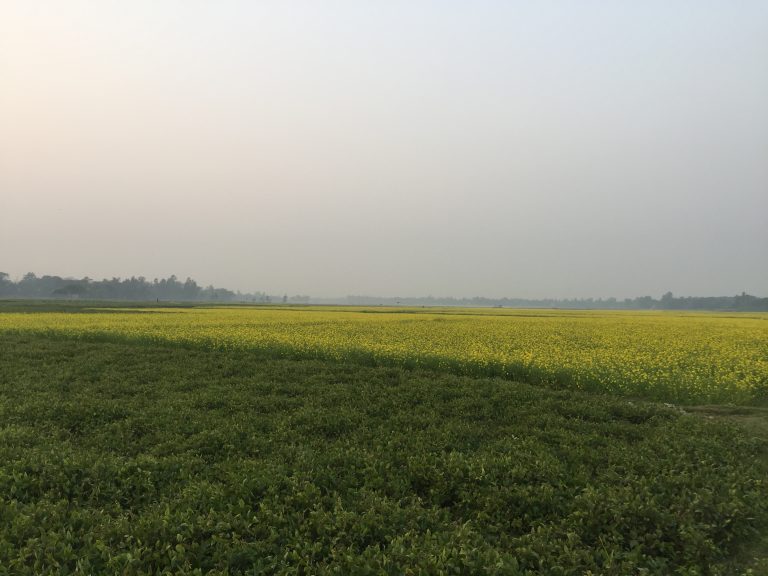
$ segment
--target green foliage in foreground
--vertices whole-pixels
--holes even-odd
[[[40,337],[4,335],[0,337],[0,574],[470,574],[727,574],[736,572],[730,560],[759,535],[768,521],[768,487],[765,483],[766,442],[725,423],[685,414],[666,407],[485,379],[310,361],[271,359],[242,351],[223,352],[53,340]]]

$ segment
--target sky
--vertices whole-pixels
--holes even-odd
[[[176,276],[232,289],[329,297],[356,294],[389,296],[630,297],[646,295],[768,295],[768,3],[763,0],[536,1],[374,0],[210,0],[0,0],[0,269],[16,279],[27,272],[76,277]]]

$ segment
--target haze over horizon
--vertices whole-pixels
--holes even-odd
[[[759,1],[539,2],[340,1],[104,2],[0,1],[0,270],[17,278],[26,272],[79,277],[176,276],[235,290],[333,297],[350,294],[546,298],[658,296],[667,291],[686,296],[749,294],[768,297],[768,3]]]

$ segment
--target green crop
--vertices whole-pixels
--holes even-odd
[[[705,418],[672,407],[577,391],[548,389],[510,381],[310,359],[283,359],[248,349],[134,345],[127,341],[97,342],[16,333],[0,335],[0,574],[501,574],[518,575],[737,574],[742,560],[757,555],[755,545],[768,522],[767,440],[725,421]],[[115,321],[132,323],[138,315],[113,314]]]

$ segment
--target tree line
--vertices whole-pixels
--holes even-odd
[[[462,298],[450,297],[400,297],[348,296],[344,298],[311,298],[305,295],[287,296],[271,296],[263,292],[243,293],[211,286],[203,287],[190,278],[182,282],[174,274],[167,278],[149,280],[144,277],[117,278],[98,280],[88,278],[76,279],[50,275],[38,276],[31,272],[14,282],[7,273],[0,272],[0,298],[79,299],[147,301],[187,301],[316,304],[341,304],[371,306],[437,306],[535,308],[659,310],[709,310],[768,311],[768,298],[760,298],[744,293],[733,296],[699,297],[676,297],[670,291],[657,299],[650,296],[621,299],[614,298],[548,299],[494,298],[478,297]]]
[[[467,298],[443,297],[404,297],[386,298],[371,296],[347,296],[345,303],[351,305],[376,305],[479,307],[540,308],[642,310],[716,310],[753,311],[768,311],[768,298],[760,298],[744,293],[734,296],[700,297],[675,297],[670,291],[658,299],[648,296],[622,299],[612,298],[534,299],[473,297]]]
[[[221,302],[236,301],[267,302],[273,298],[261,292],[246,294],[212,286],[203,287],[197,284],[195,280],[189,278],[180,282],[174,274],[167,278],[149,280],[143,277],[118,278],[95,280],[86,277],[81,279],[65,278],[50,275],[38,276],[31,272],[26,274],[19,280],[14,282],[7,273],[0,272],[0,297],[39,298],[43,299],[54,298],[109,300],[156,301],[217,301]]]

